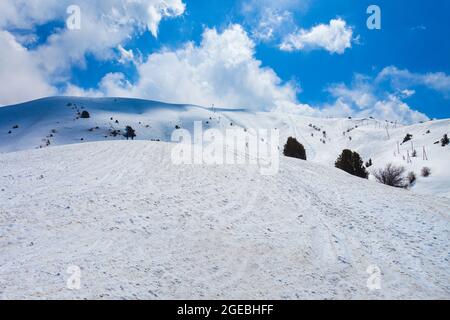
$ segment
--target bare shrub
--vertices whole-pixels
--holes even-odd
[[[417,180],[416,175],[414,172],[410,172],[407,177],[409,185],[411,186],[415,184],[416,180]]]
[[[401,166],[396,166],[389,162],[384,169],[380,169],[372,173],[377,181],[383,184],[390,186],[399,188],[403,188],[407,187],[407,183],[406,183],[404,178],[405,168]]]
[[[421,173],[422,177],[429,177],[431,174],[431,169],[428,167],[423,167]]]

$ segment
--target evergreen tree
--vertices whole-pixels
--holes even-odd
[[[307,160],[306,153],[304,146],[300,143],[294,138],[293,137],[289,137],[284,147],[284,151],[283,153],[286,157],[299,158],[297,159]]]
[[[83,111],[80,116],[80,118],[85,119],[91,118],[90,117],[90,115],[88,111]]]
[[[447,146],[450,142],[450,141],[447,134],[445,134],[441,140],[441,143],[443,147]]]
[[[363,178],[368,178],[368,173],[365,168],[363,161],[360,155],[356,152],[352,152],[351,150],[345,149],[335,162],[335,167],[340,169],[352,175]]]
[[[127,139],[127,141],[130,137],[133,141],[136,136],[135,130],[130,126],[126,126],[126,131],[125,136]]]
[[[408,133],[403,140],[402,144],[403,144],[411,140],[412,140],[413,137],[414,136]]]

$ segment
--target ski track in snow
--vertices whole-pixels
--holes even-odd
[[[450,240],[450,200],[391,188],[369,181],[350,176],[338,170],[309,162],[285,158],[281,159],[279,175],[263,177],[256,166],[173,166],[170,157],[171,143],[110,141],[0,154],[0,298],[63,299],[388,299],[450,299]],[[366,271],[370,265],[377,265],[382,271],[381,290],[370,291],[366,285],[369,275]],[[82,269],[80,290],[67,290],[67,266],[76,265]]]

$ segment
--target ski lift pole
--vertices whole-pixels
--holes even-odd
[[[425,146],[423,146],[423,160],[428,161],[428,157],[426,151]]]

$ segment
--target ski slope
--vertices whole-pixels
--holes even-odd
[[[381,299],[450,299],[449,241],[450,237],[450,199],[425,196],[354,177],[329,166],[282,157],[279,175],[261,176],[257,167],[248,165],[212,166],[174,166],[170,160],[171,143],[140,141],[104,141],[0,154],[0,298],[65,299]],[[66,271],[71,265],[81,268],[81,290],[69,290],[66,285],[70,275]],[[366,272],[371,264],[381,269],[381,290],[369,290],[366,283],[371,275]]]
[[[220,109],[188,105],[175,105],[136,99],[53,97],[0,109],[0,298],[71,299],[352,299],[450,299],[449,247],[450,231],[450,173],[448,169],[449,148],[434,143],[449,131],[450,120],[442,120],[407,126],[374,119],[321,119],[283,113]],[[281,157],[278,175],[262,176],[259,167],[250,165],[173,165],[171,136],[176,127],[193,131],[194,121],[201,121],[203,129],[277,129],[281,134],[280,149],[289,136],[294,136],[306,147],[308,162]],[[392,162],[416,173],[418,180],[411,190],[401,190],[384,186],[373,181],[356,178],[334,168],[334,162],[345,147],[357,151],[365,160],[373,159],[372,171]],[[67,267],[81,267],[81,290],[69,290]],[[371,290],[366,286],[374,266],[381,271],[381,290]],[[136,130],[138,141],[124,141],[123,132],[128,124]],[[431,167],[432,175],[427,178],[419,177],[423,166]],[[400,144],[407,133],[414,136],[410,142]],[[90,119],[80,119],[81,111],[89,111]],[[408,159],[414,149],[418,157]]]
[[[231,128],[278,129],[281,136],[281,147],[289,136],[295,136],[305,147],[309,161],[332,167],[339,154],[346,148],[359,152],[365,161],[372,159],[374,165],[368,171],[376,170],[391,162],[405,167],[408,172],[414,172],[418,178],[411,190],[417,193],[439,196],[450,197],[450,171],[447,166],[450,159],[450,146],[444,147],[434,143],[441,139],[443,135],[450,132],[450,120],[431,121],[410,126],[391,123],[385,119],[334,119],[312,118],[292,114],[269,112],[254,112],[243,110],[216,109],[189,105],[175,105],[143,100],[114,98],[100,98],[51,97],[13,106],[0,108],[0,153],[42,148],[62,145],[104,141],[124,140],[123,134],[126,125],[130,125],[137,131],[137,139],[146,141],[157,140],[168,142],[176,126],[193,131],[194,121],[201,121],[204,129],[215,128],[224,132]],[[423,167],[429,167],[432,173],[429,178],[419,176]],[[85,110],[90,113],[91,119],[79,119],[79,113]],[[413,135],[412,141],[398,146],[408,133]],[[408,153],[412,156],[413,150],[417,150],[417,157],[408,162]],[[114,136],[110,134],[114,130],[121,130],[120,134]],[[424,160],[423,149],[428,159]]]

